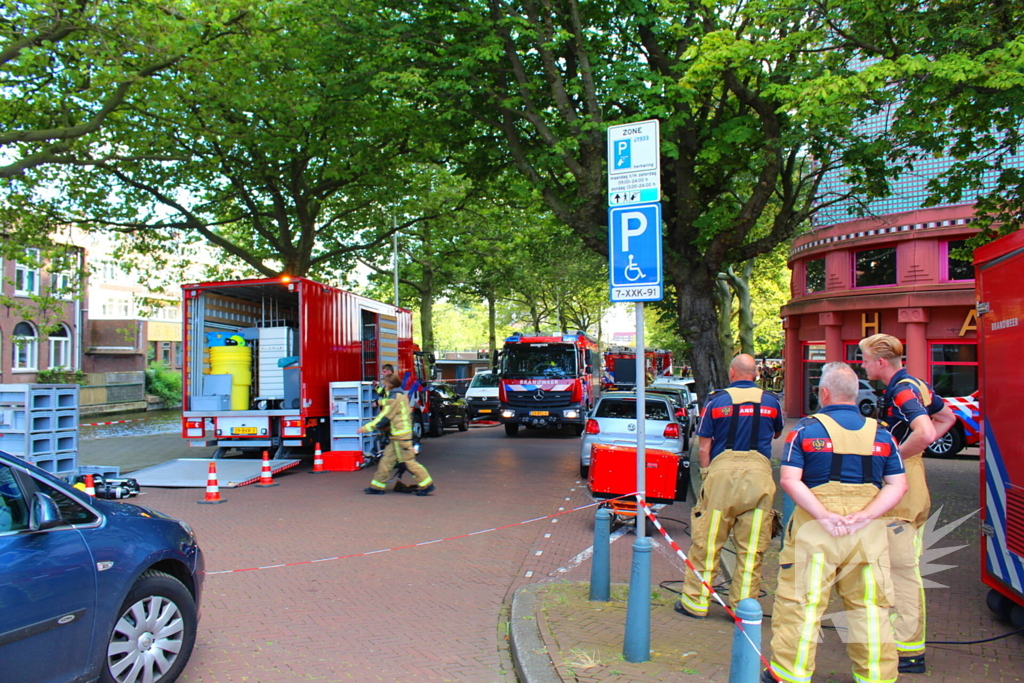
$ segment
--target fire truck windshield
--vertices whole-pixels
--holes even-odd
[[[501,374],[503,378],[518,379],[543,378],[562,379],[576,377],[576,353],[573,346],[552,344],[522,344],[506,346],[502,358]]]

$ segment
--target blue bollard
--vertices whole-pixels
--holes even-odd
[[[590,585],[590,601],[610,601],[610,541],[611,513],[606,507],[599,507],[596,513]]]
[[[638,537],[633,546],[633,557],[628,599],[623,654],[625,660],[634,663],[649,661],[650,653],[650,605],[651,597],[650,580],[652,543],[649,537]],[[643,525],[642,511],[638,516],[638,522]]]
[[[747,636],[742,633],[738,624],[734,626],[729,683],[757,683],[759,680],[761,660],[758,653],[761,649],[761,627],[763,614],[759,602],[751,597],[741,600],[735,610],[736,615],[740,620]],[[748,641],[753,641],[756,648]]]

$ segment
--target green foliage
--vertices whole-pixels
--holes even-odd
[[[73,370],[65,368],[52,368],[37,372],[37,382],[47,384],[78,384],[82,386],[88,385],[88,381],[86,373],[80,370]]]
[[[154,362],[149,364],[145,372],[145,389],[147,394],[155,395],[162,399],[165,404],[171,405],[180,403],[182,399],[182,378],[180,373],[171,371],[162,363]]]

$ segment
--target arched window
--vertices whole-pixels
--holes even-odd
[[[38,339],[36,331],[32,324],[24,321],[16,324],[13,335],[13,370],[37,370],[38,346]]]
[[[65,324],[61,323],[59,329],[49,334],[49,368],[54,369],[61,368],[70,370],[72,367],[70,330]]]

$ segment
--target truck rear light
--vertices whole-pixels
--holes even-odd
[[[282,436],[289,437],[304,437],[304,422],[301,418],[295,417],[291,417],[282,419]]]
[[[185,432],[185,438],[189,438],[202,437],[205,432],[205,421],[201,419],[199,420],[189,420],[187,418],[184,422]]]
[[[675,423],[669,423],[666,427],[663,434],[664,438],[669,438],[676,439],[680,438],[680,428],[679,424]]]
[[[598,422],[594,419],[588,419],[585,430],[585,433],[595,435],[600,433],[600,428]]]

